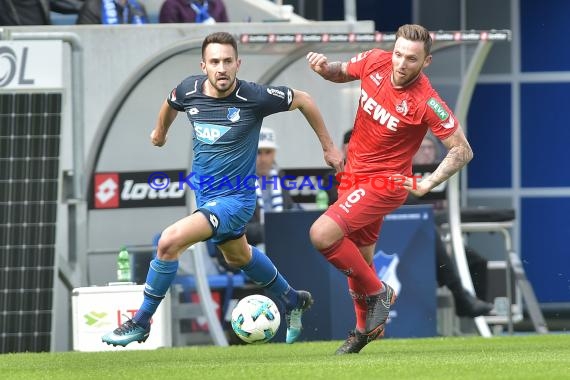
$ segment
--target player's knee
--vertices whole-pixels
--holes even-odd
[[[325,249],[334,243],[328,236],[327,230],[321,225],[316,223],[311,226],[310,231],[310,238],[313,245],[316,249],[320,251]]]
[[[181,249],[178,236],[179,236],[179,233],[175,227],[168,227],[162,232],[157,248],[157,258],[165,260],[173,260],[177,259],[180,253]]]
[[[230,253],[224,253],[224,258],[226,262],[230,267],[235,268],[240,268],[248,264],[251,258],[246,255],[242,254]]]
[[[230,267],[235,268],[240,268],[248,264],[251,259],[251,255],[249,245],[238,245],[229,246],[225,245],[219,246],[218,247],[223,256],[224,260]]]

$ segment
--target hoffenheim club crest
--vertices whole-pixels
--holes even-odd
[[[232,122],[238,122],[236,121],[240,120],[240,110],[239,108],[231,107],[232,108],[228,108],[228,110],[227,119],[231,121]]]
[[[396,294],[400,294],[400,292],[402,285],[397,275],[397,268],[400,261],[398,254],[395,253],[390,255],[381,250],[379,250],[375,255],[373,260],[377,271],[378,276],[393,288]]]

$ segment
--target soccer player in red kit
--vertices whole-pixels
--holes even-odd
[[[329,62],[323,54],[311,52],[306,56],[311,69],[329,81],[340,83],[361,80],[360,98],[346,158],[345,172],[357,180],[341,182],[337,201],[315,221],[310,230],[311,242],[330,263],[347,276],[349,291],[353,299],[356,315],[356,328],[338,350],[337,354],[358,353],[364,346],[384,333],[384,325],[396,296],[395,291],[378,277],[373,267],[373,253],[384,217],[403,204],[409,192],[417,196],[422,196],[457,172],[473,158],[473,152],[456,118],[431,85],[423,71],[432,61],[431,49],[432,41],[429,32],[421,25],[403,25],[398,29],[393,51],[374,49],[360,53],[347,62]],[[412,177],[412,160],[429,128],[441,140],[449,151],[437,169],[428,177],[419,182]],[[394,186],[384,186],[388,178],[401,178]]]

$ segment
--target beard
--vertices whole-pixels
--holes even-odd
[[[211,85],[219,92],[222,93],[228,92],[233,86],[236,80],[236,78],[226,77],[222,79],[218,79],[210,80]]]
[[[403,76],[393,69],[392,74],[392,80],[394,85],[398,87],[404,87],[410,84],[416,80],[419,76],[421,72],[421,69],[411,73],[407,73]]]

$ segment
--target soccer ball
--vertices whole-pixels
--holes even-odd
[[[240,300],[232,312],[231,325],[237,336],[246,343],[258,344],[267,342],[275,336],[280,324],[280,314],[276,304],[268,297],[259,294],[255,294],[246,297]]]

